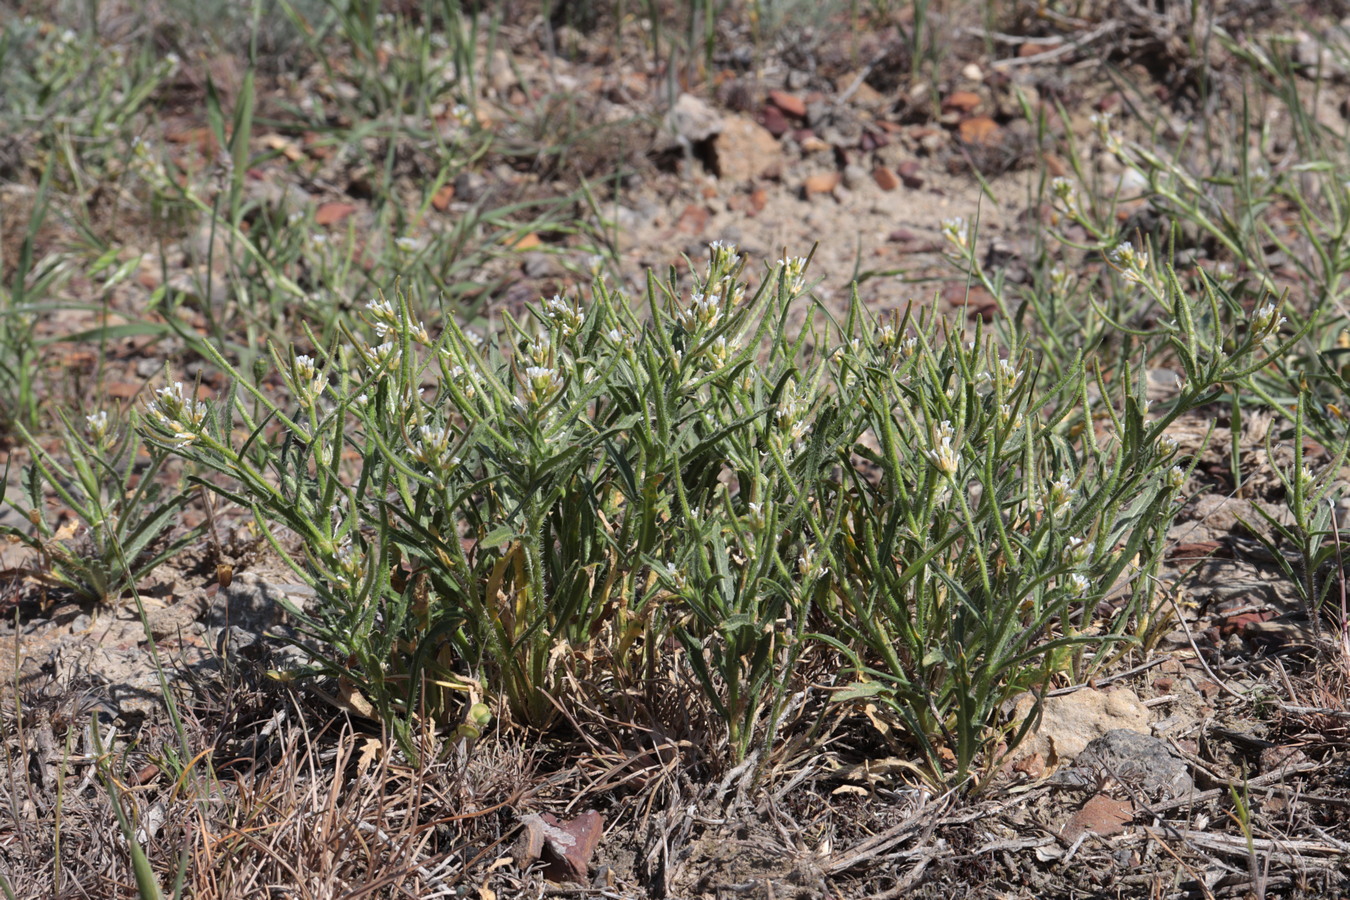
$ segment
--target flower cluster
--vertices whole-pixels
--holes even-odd
[[[947,241],[963,256],[967,255],[972,249],[972,229],[966,220],[962,217],[955,217],[943,221],[941,225],[942,236]]]
[[[558,326],[564,338],[570,338],[579,333],[585,321],[585,314],[578,304],[569,303],[556,293],[552,298],[545,300],[542,305],[543,315],[551,322]]]
[[[1116,155],[1122,154],[1124,150],[1123,142],[1119,134],[1111,129],[1111,116],[1109,112],[1095,113],[1090,116],[1090,122],[1095,126],[1098,137],[1107,151]]]
[[[378,371],[386,373],[396,365],[401,355],[401,351],[398,343],[387,341],[381,344],[373,346],[358,346],[358,351],[369,370],[372,374]]]
[[[1058,296],[1066,296],[1068,293],[1073,281],[1073,277],[1071,273],[1061,265],[1056,264],[1049,272],[1050,287],[1052,292]]]
[[[955,435],[950,420],[943,420],[938,427],[933,442],[934,446],[925,451],[926,455],[931,463],[945,478],[950,479],[954,478],[959,468],[960,460],[960,452],[952,446]]]
[[[103,446],[107,437],[109,428],[109,418],[107,412],[100,410],[85,417],[87,431],[92,442],[97,446]]]
[[[1063,177],[1056,177],[1051,182],[1051,191],[1055,208],[1071,216],[1079,214],[1079,200],[1076,187],[1072,181]]]
[[[1077,567],[1083,565],[1091,559],[1095,550],[1095,543],[1076,536],[1070,536],[1066,543],[1064,564],[1070,567]]]
[[[294,358],[291,387],[300,402],[311,406],[327,385],[327,378],[318,372],[317,365],[311,356],[301,354]]]
[[[477,394],[479,380],[477,372],[454,363],[446,372],[448,379],[454,383],[468,400],[473,400]]]
[[[718,371],[725,368],[731,357],[740,352],[740,346],[735,342],[728,342],[725,336],[718,336],[707,349],[706,354],[709,370]]]
[[[151,421],[170,436],[175,446],[183,449],[201,436],[208,409],[203,402],[188,398],[182,381],[173,384],[157,391],[154,399],[147,404],[146,412]]]
[[[710,261],[710,269],[722,269],[731,264],[738,254],[738,249],[734,243],[716,240],[709,243]]]
[[[1147,252],[1135,249],[1130,241],[1124,241],[1111,252],[1110,259],[1117,266],[1126,282],[1132,284],[1143,284],[1148,274],[1149,256]]]
[[[1267,303],[1254,312],[1252,322],[1252,329],[1256,335],[1263,338],[1271,334],[1288,320],[1284,317],[1278,315],[1278,309],[1274,303]]]
[[[676,312],[676,319],[682,328],[692,333],[705,328],[713,328],[720,320],[722,313],[721,297],[716,294],[706,294],[695,291],[691,296],[690,308]]]
[[[1048,511],[1053,518],[1060,519],[1067,515],[1072,507],[1072,503],[1077,493],[1070,485],[1067,476],[1063,475],[1051,483],[1049,490],[1042,495],[1042,508]]]
[[[817,555],[814,548],[811,544],[805,544],[797,560],[797,567],[799,575],[807,582],[826,576],[830,570]]]
[[[1006,358],[999,358],[994,373],[983,371],[976,374],[976,391],[981,396],[987,396],[997,390],[1005,393],[1015,386],[1017,382],[1022,376],[1022,372]]]
[[[783,269],[786,283],[789,293],[794,295],[800,293],[805,286],[805,275],[807,260],[803,257],[789,257],[778,261],[777,265]]]
[[[527,367],[524,371],[525,377],[525,399],[529,405],[536,408],[545,405],[559,393],[563,386],[563,380],[557,369],[553,367],[535,365]]]
[[[402,316],[387,299],[374,299],[365,304],[366,319],[379,338],[383,339],[398,333],[403,323]],[[410,330],[413,339],[425,345],[431,345],[431,339],[424,323],[419,322]]]
[[[796,388],[794,384],[789,384],[784,392],[784,398],[779,404],[775,412],[776,423],[790,444],[795,445],[805,437],[811,427],[807,417],[809,406],[808,400]]]
[[[423,425],[418,430],[420,438],[412,442],[410,449],[413,457],[427,467],[432,474],[444,477],[454,471],[460,463],[459,457],[451,455],[450,450],[456,434],[450,427]]]
[[[356,546],[348,539],[343,542],[337,551],[336,558],[337,582],[343,589],[351,589],[359,580],[364,571],[366,556],[365,552]]]

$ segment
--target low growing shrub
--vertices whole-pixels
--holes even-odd
[[[1260,327],[1224,346],[1194,323],[1193,302],[1172,288],[1160,295],[1177,321],[1171,339],[1187,373],[1182,391],[1151,417],[1142,367],[1103,370],[1080,356],[1046,379],[1020,343],[1002,348],[985,334],[964,335],[933,314],[915,311],[879,324],[855,301],[842,323],[818,307],[795,339],[784,326],[796,304],[810,304],[804,258],[779,261],[751,291],[735,249],[714,244],[690,291],[650,276],[643,308],[598,281],[589,302],[554,296],[484,339],[447,320],[439,336],[413,318],[400,296],[368,303],[369,336],[346,333],[318,358],[271,352],[291,397],[285,405],[216,356],[234,387],[203,410],[172,388],[161,392],[148,417],[147,437],[230,482],[214,489],[251,510],[276,549],[319,592],[316,610],[299,618],[315,644],[318,669],[367,699],[411,748],[414,723],[482,728],[482,699],[515,724],[545,730],[582,707],[615,711],[624,695],[682,678],[724,726],[722,758],[735,762],[770,743],[792,695],[811,689],[799,675],[805,655],[837,672],[835,701],[869,703],[873,719],[914,750],[933,780],[966,779],[998,739],[1002,702],[1065,673],[1080,678],[1129,646],[1139,619],[1153,610],[1153,575],[1186,472],[1163,431],[1179,414],[1211,401],[1264,360]]]

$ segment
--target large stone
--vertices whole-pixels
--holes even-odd
[[[1084,688],[1070,694],[1046,698],[1039,724],[1014,752],[1014,761],[1028,759],[1038,755],[1047,770],[1077,757],[1091,741],[1111,731],[1122,730],[1146,733],[1150,730],[1150,713],[1136,694],[1124,687],[1106,691]],[[1012,719],[1020,725],[1031,713],[1036,699],[1030,693],[1021,695],[1013,701]]]
[[[1152,736],[1128,730],[1112,730],[1090,742],[1077,757],[1073,766],[1057,772],[1052,781],[1057,784],[1095,789],[1117,785],[1123,790],[1141,792],[1150,799],[1171,799],[1183,797],[1194,790],[1194,783],[1187,764],[1168,744]]]
[[[736,116],[727,118],[720,133],[711,142],[711,162],[714,173],[724,180],[734,182],[744,182],[759,177],[776,174],[782,169],[782,147],[769,131],[748,118]]]

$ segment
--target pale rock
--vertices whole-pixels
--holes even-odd
[[[515,73],[511,65],[510,58],[505,50],[499,48],[492,53],[488,65],[488,81],[494,91],[499,95],[504,95],[517,84]]]
[[[1110,731],[1125,730],[1147,734],[1150,729],[1150,712],[1134,692],[1126,688],[1103,690],[1084,688],[1069,694],[1046,698],[1039,724],[1014,751],[1013,761],[1027,759],[1038,753],[1047,769],[1074,758],[1092,741]],[[1035,699],[1029,692],[1011,700],[1011,718],[1020,725],[1033,710]]]
[[[869,177],[868,173],[862,166],[855,164],[850,164],[844,167],[842,174],[843,185],[850,190],[855,190],[865,184]]]
[[[725,121],[708,103],[693,95],[683,92],[665,116],[666,148],[681,147],[688,148],[694,144],[706,141],[723,130]]]
[[[711,159],[714,172],[724,181],[741,182],[764,176],[778,173],[781,169],[783,155],[781,145],[770,132],[750,119],[740,116],[733,116],[724,120],[721,132],[713,139]]]

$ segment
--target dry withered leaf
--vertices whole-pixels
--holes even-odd
[[[987,116],[974,116],[961,121],[958,126],[958,133],[962,141],[968,144],[987,144],[992,143],[998,139],[1000,128],[994,120]]]
[[[1060,839],[1067,844],[1072,844],[1086,832],[1091,832],[1103,837],[1109,837],[1123,832],[1126,825],[1132,821],[1134,812],[1133,805],[1129,800],[1119,800],[1102,793],[1098,793],[1088,800],[1084,805],[1065,825],[1059,835]]]
[[[432,205],[437,211],[445,212],[455,195],[455,189],[453,184],[446,184],[441,187],[433,196],[431,201]]]
[[[296,143],[278,134],[266,134],[260,139],[263,145],[270,150],[278,151],[287,159],[293,162],[297,162],[304,158],[304,153]]]
[[[333,201],[321,204],[316,210],[315,223],[321,226],[326,226],[338,224],[357,210],[354,204]]]
[[[540,858],[546,861],[545,877],[552,881],[585,881],[590,863],[603,832],[603,819],[598,811],[589,810],[568,821],[562,823],[551,813],[525,815],[521,820],[524,830],[517,848],[518,863],[526,864]]]
[[[943,100],[942,107],[943,111],[953,111],[963,113],[968,113],[979,107],[981,100],[979,95],[970,91],[954,91]]]

